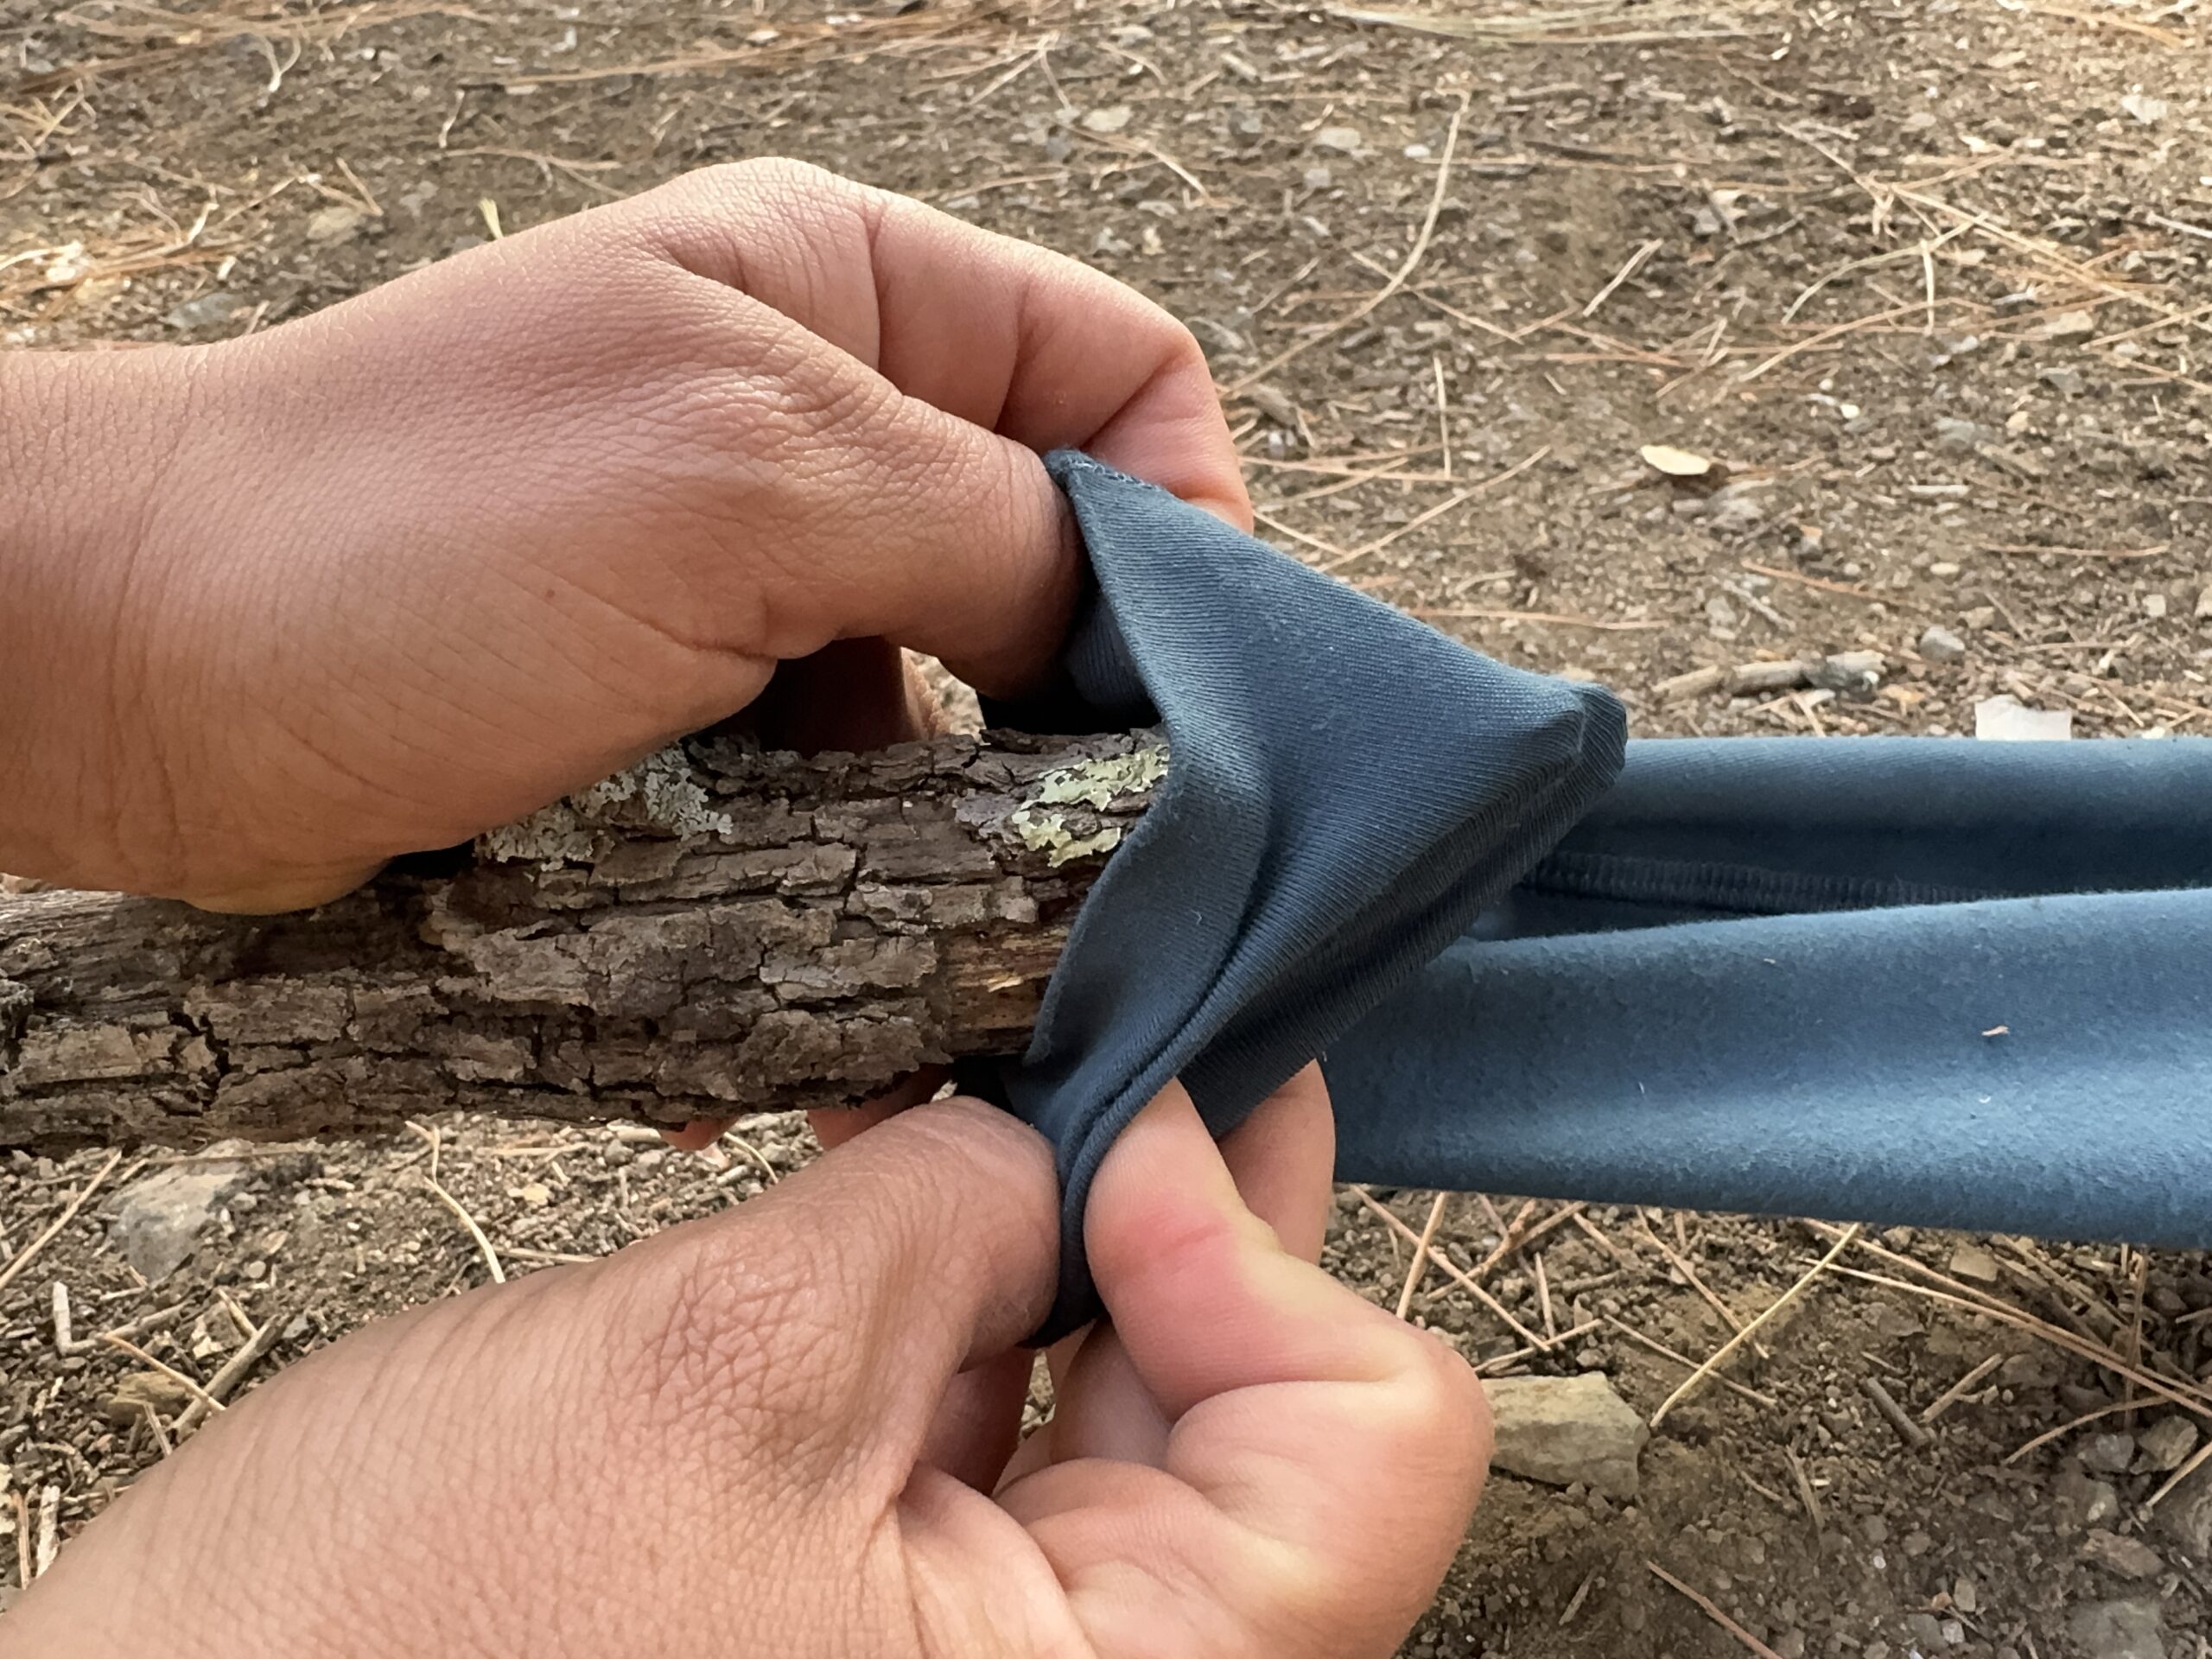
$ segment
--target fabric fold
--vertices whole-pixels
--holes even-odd
[[[1062,1289],[1046,1335],[1072,1328],[1097,1310],[1082,1242],[1090,1180],[1116,1135],[1167,1082],[1180,1077],[1214,1135],[1226,1135],[1269,1093],[1429,962],[1547,852],[1611,782],[1624,753],[1624,713],[1606,692],[1502,666],[1159,490],[1069,451],[1048,461],[1075,511],[1098,584],[1066,656],[1066,684],[1036,703],[987,710],[994,722],[1062,732],[1160,721],[1168,734],[1169,774],[1079,910],[1025,1055],[997,1070],[995,1092],[1054,1142],[1064,1192]]]
[[[1008,1103],[1054,1141],[1064,1188],[1062,1286],[1047,1337],[1096,1313],[1081,1230],[1090,1179],[1116,1135],[1165,1084],[1179,1076],[1219,1136],[1309,1058],[1322,1057],[1338,1109],[1340,1177],[1376,1183],[2212,1247],[2212,741],[1994,745],[1956,738],[1662,741],[1625,745],[1621,705],[1601,690],[1505,668],[1151,487],[1069,452],[1048,463],[1073,505],[1097,580],[1052,694],[989,714],[995,723],[1067,732],[1166,725],[1169,776],[1080,909],[1025,1055],[962,1078]]]

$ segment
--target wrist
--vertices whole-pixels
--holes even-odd
[[[149,867],[132,824],[162,822],[165,772],[150,738],[158,714],[180,689],[165,683],[147,625],[178,598],[186,561],[163,534],[163,493],[186,424],[190,380],[187,351],[159,348],[109,353],[24,353],[0,355],[0,870],[78,887],[160,888],[163,872]]]

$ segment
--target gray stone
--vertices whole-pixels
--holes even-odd
[[[1710,528],[1721,534],[1745,534],[1764,523],[1768,515],[1758,499],[1749,492],[1730,488],[1719,491],[1711,498],[1706,517]]]
[[[2160,1502],[2152,1513],[2152,1529],[2156,1535],[2201,1562],[2212,1562],[2212,1464],[2193,1472]]]
[[[2086,381],[2080,370],[2069,366],[2056,366],[2041,369],[2038,378],[2050,387],[2065,396],[2079,396],[2086,388]]]
[[[182,1164],[152,1174],[127,1189],[118,1199],[110,1243],[149,1284],[160,1284],[192,1256],[200,1234],[226,1198],[245,1181],[246,1167],[237,1162],[204,1162]]]
[[[305,232],[308,241],[327,244],[346,240],[357,234],[366,223],[369,216],[363,209],[346,204],[334,203],[317,209],[307,220]]]
[[[217,290],[181,303],[165,314],[163,321],[170,327],[187,331],[225,322],[245,308],[248,302],[243,296],[226,291]]]
[[[1918,652],[1924,659],[1936,664],[1952,664],[1962,660],[1967,652],[1965,641],[1956,633],[1940,625],[1932,625],[1924,631],[1918,642]]]
[[[2077,1529],[2093,1528],[2112,1521],[2119,1515],[2119,1497],[2113,1484],[2088,1476],[2078,1465],[2069,1464],[2062,1470],[2053,1483],[2052,1494],[2063,1514],[2060,1518]]]
[[[2138,1469],[2145,1472],[2167,1473],[2180,1468],[2198,1445],[2198,1430],[2189,1419],[2177,1415],[2163,1419],[2142,1430],[2136,1438],[2139,1452]]]
[[[1914,1643],[1923,1655],[1935,1652],[1946,1646],[1940,1622],[1932,1614],[1922,1611],[1907,1615],[1905,1621],[1906,1628]]]
[[[2122,1536],[2105,1529],[2096,1529],[2088,1533],[2081,1550],[2082,1559],[2127,1579],[2141,1580],[2155,1577],[2164,1566],[2157,1553],[2139,1539]]]
[[[1998,435],[1993,429],[1973,421],[1950,416],[1938,416],[1934,423],[1937,447],[1947,449],[1967,450]]]
[[[1560,1487],[1580,1483],[1614,1499],[1632,1499],[1638,1494],[1638,1455],[1650,1433],[1642,1417],[1624,1402],[1603,1375],[1586,1373],[1572,1378],[1529,1377],[1491,1380],[1485,1384],[1496,1425],[1495,1466],[1510,1473]]]
[[[2000,1272],[1996,1258],[1980,1244],[1963,1241],[1954,1249],[1948,1260],[1948,1271],[1952,1276],[1979,1285],[1990,1286],[1999,1282]],[[1923,654],[1927,654],[1928,640],[1924,635],[1920,645]],[[1938,630],[1929,629],[1931,634]]]
[[[1261,382],[1249,388],[1246,396],[1267,419],[1285,429],[1295,431],[1300,424],[1298,410],[1293,400],[1275,386]]]
[[[2044,323],[2039,331],[2044,339],[2062,340],[2089,338],[2097,333],[2097,324],[2093,314],[2086,310],[2072,310],[2052,317]]]
[[[1862,650],[1832,654],[1814,663],[1808,677],[1814,686],[1853,696],[1867,694],[1878,688],[1887,665],[1885,658],[1878,652]]]
[[[2094,1473],[2110,1475],[2126,1474],[2134,1461],[2136,1448],[2133,1435],[2124,1433],[2115,1432],[2095,1434],[2088,1438],[2081,1453],[2083,1466]]]
[[[1996,1380],[2000,1385],[2010,1388],[2049,1389],[2058,1382],[2061,1374],[2056,1363],[2046,1350],[2038,1346],[2009,1356],[1997,1370]]]
[[[2085,1659],[2167,1659],[2159,1606],[2155,1598],[2145,1598],[2080,1604],[2069,1610],[2067,1624],[2069,1637]]]
[[[1313,134],[1310,143],[1317,149],[1348,155],[1357,154],[1363,147],[1362,135],[1357,129],[1347,126],[1324,127]]]

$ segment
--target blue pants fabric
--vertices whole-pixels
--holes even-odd
[[[1052,692],[988,713],[995,723],[1069,732],[1165,723],[1171,772],[1079,912],[1025,1056],[963,1078],[1001,1097],[1054,1141],[1064,1190],[1062,1291],[1047,1335],[1096,1311],[1081,1240],[1088,1184],[1114,1137],[1170,1077],[1182,1077],[1213,1132],[1224,1135],[1305,1061],[1320,1056],[1338,1108],[1340,1175],[1356,1180],[2212,1246],[2212,742],[1985,745],[1958,740],[1656,741],[1625,745],[1621,706],[1604,692],[1503,667],[1157,491],[1070,452],[1049,459],[1076,512],[1098,582]]]
[[[1956,739],[1742,739],[1631,742],[1622,781],[1515,893],[1328,1052],[1345,1179],[1402,1184],[2212,1248],[2212,741],[1986,744]]]

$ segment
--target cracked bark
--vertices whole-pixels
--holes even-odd
[[[93,1142],[196,1146],[226,1138],[282,1139],[389,1131],[407,1118],[456,1109],[543,1119],[679,1123],[695,1116],[856,1102],[925,1064],[1021,1048],[1079,900],[1164,772],[1164,752],[1148,734],[1070,741],[991,734],[817,760],[753,753],[724,738],[696,739],[457,854],[396,868],[365,890],[314,912],[273,918],[223,918],[166,901],[57,891],[0,898],[0,1146],[54,1150]]]

